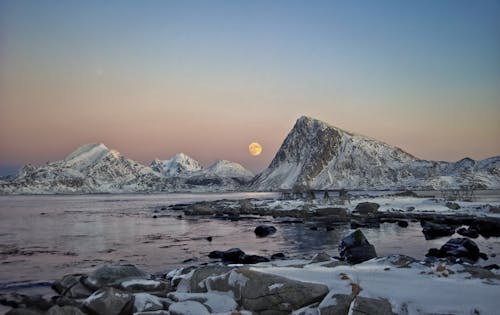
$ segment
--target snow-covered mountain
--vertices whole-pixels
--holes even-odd
[[[37,167],[28,164],[15,176],[0,181],[0,193],[15,193],[40,194],[63,193],[105,193],[179,191],[228,191],[240,189],[253,178],[253,174],[237,163],[226,161],[219,161],[204,170],[199,162],[182,153],[177,154],[167,161],[154,160],[149,167],[122,156],[118,151],[109,149],[103,144],[87,144],[78,148],[62,160]]]
[[[455,188],[465,185],[473,185],[485,188],[500,188],[500,156],[478,161],[466,158],[457,162],[440,162],[421,160],[398,148],[370,138],[345,131],[309,117],[301,117],[297,121],[267,169],[253,179],[252,188],[260,190],[269,190],[288,189],[298,187],[308,187],[316,189],[373,189],[430,188],[438,189],[447,188]]]
[[[199,162],[194,159],[183,153],[178,153],[168,160],[163,161],[156,159],[150,165],[152,169],[166,176],[173,177],[189,177],[192,173],[196,172],[201,171],[203,167]]]
[[[147,191],[155,189],[160,180],[159,176],[150,168],[142,165],[121,155],[118,151],[108,149],[104,144],[87,144],[78,148],[62,160],[54,162],[38,167],[28,165],[22,168],[18,175],[11,181],[0,186],[0,192],[9,193],[86,193],[109,192],[124,192]]]

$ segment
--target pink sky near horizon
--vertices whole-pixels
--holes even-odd
[[[267,167],[298,117],[307,115],[341,128],[383,141],[424,159],[454,161],[467,157],[482,159],[500,154],[500,4],[496,2],[443,1],[426,3],[368,2],[360,4],[340,1],[318,1],[313,5],[305,2],[257,1],[239,5],[232,1],[199,2],[171,1],[162,2],[108,1],[41,2],[27,1],[0,1],[0,167],[21,166],[28,163],[38,165],[61,159],[83,144],[100,142],[130,158],[147,165],[155,158],[166,159],[179,152],[186,153],[206,166],[219,159],[235,161],[257,173]],[[255,141],[263,146],[263,153],[255,158],[248,153],[248,144]]]

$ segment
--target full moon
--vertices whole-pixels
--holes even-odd
[[[249,145],[248,150],[249,148],[249,153],[253,156],[257,156],[261,154],[262,150],[262,146],[258,143],[257,142],[253,142]]]

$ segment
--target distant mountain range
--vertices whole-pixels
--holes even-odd
[[[9,193],[41,194],[60,193],[106,193],[180,191],[220,191],[235,190],[248,183],[255,176],[239,164],[223,160],[217,162],[205,169],[197,161],[182,153],[177,154],[169,160],[154,160],[149,167],[122,156],[118,151],[109,149],[103,144],[88,144],[80,147],[68,155],[65,159],[37,167],[29,165],[23,167],[15,177],[0,182],[0,193]]]
[[[309,117],[300,117],[284,141],[268,168],[254,178],[251,187],[258,190],[285,189],[307,187],[317,189],[441,189],[473,185],[479,188],[500,188],[500,156],[494,157],[479,161],[465,158],[457,162],[438,162],[419,159],[398,148],[370,138],[345,131]]]
[[[108,149],[104,144],[87,144],[77,149],[62,160],[38,167],[27,165],[15,176],[0,180],[0,194],[94,193],[214,191],[254,190],[267,191],[298,188],[327,189],[442,189],[473,185],[478,188],[500,188],[500,156],[478,161],[466,158],[456,162],[438,162],[419,159],[400,149],[370,138],[345,131],[309,117],[301,117],[297,121],[267,169],[255,176],[238,163],[221,160],[206,168],[186,154],[180,153],[167,160],[154,160],[148,167],[123,156],[117,151]]]

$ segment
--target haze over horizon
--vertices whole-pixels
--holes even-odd
[[[423,1],[408,3],[397,2],[297,1],[146,1],[18,1],[0,0],[0,176],[27,163],[38,164],[61,159],[79,146],[87,143],[100,142],[145,165],[155,158],[166,159],[181,151],[207,165],[218,159],[235,160],[256,173],[267,167],[297,118],[303,115],[314,117],[335,126],[383,141],[424,159],[455,161],[465,157],[481,159],[500,154],[500,1]],[[247,147],[253,141],[262,143],[263,153],[256,157],[249,155]]]

